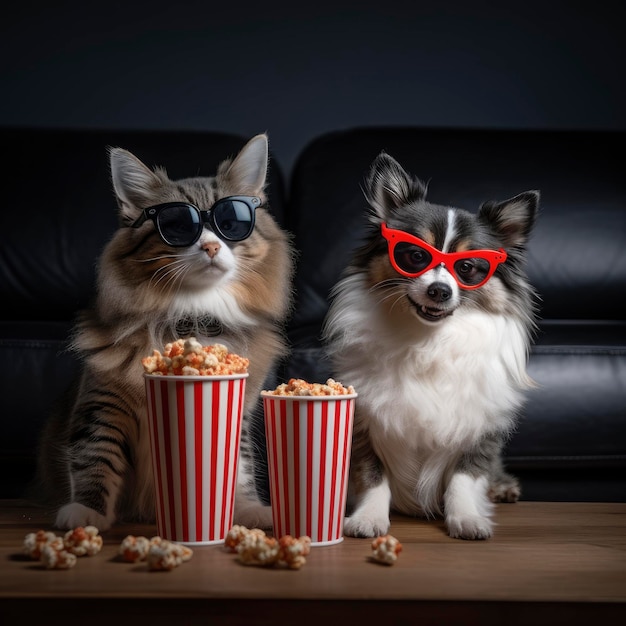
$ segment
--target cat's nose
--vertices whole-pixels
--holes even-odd
[[[210,258],[214,258],[220,250],[221,246],[219,242],[211,241],[212,242],[207,242],[202,245],[202,247],[206,252]]]

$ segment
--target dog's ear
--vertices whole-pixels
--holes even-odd
[[[523,248],[526,244],[527,240],[536,220],[540,197],[540,191],[532,190],[520,194],[507,200],[500,202],[491,201],[483,204],[480,208],[478,217],[497,233],[505,247],[514,247]]]
[[[384,152],[381,152],[372,163],[364,192],[367,200],[377,216],[382,220],[386,220],[398,209],[412,202],[425,199],[426,187],[419,179],[408,174],[397,161]]]

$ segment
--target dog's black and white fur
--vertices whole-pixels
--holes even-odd
[[[345,534],[365,538],[388,533],[391,509],[412,516],[443,515],[450,537],[484,540],[493,534],[493,502],[515,502],[521,494],[517,479],[503,471],[502,447],[513,428],[527,388],[533,385],[526,372],[529,347],[535,331],[535,294],[524,272],[526,243],[537,216],[539,193],[531,190],[503,202],[484,202],[477,214],[425,201],[426,185],[408,173],[390,156],[382,152],[373,163],[364,191],[369,205],[367,239],[332,292],[333,299],[323,331],[336,378],[357,389],[350,486],[351,510],[345,521]],[[444,252],[504,248],[509,257],[483,287],[463,291],[445,267],[438,266],[415,278],[404,277],[392,268],[381,229],[381,223],[418,237]]]

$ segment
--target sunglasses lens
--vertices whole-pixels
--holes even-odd
[[[430,253],[422,248],[414,244],[406,242],[400,242],[395,245],[393,253],[395,262],[400,269],[407,273],[416,275],[425,270],[432,261],[432,257]]]
[[[174,246],[185,246],[190,245],[196,241],[202,229],[202,225],[199,212],[193,206],[181,204],[182,205],[174,205],[165,208],[160,211],[158,217],[158,227],[162,237],[167,244]]]
[[[454,265],[454,269],[456,276],[461,283],[468,286],[474,286],[478,285],[486,280],[490,273],[491,266],[488,260],[474,257],[457,260]]]
[[[215,226],[221,236],[230,241],[240,241],[247,238],[252,232],[254,225],[255,214],[253,209],[248,206],[244,201],[225,199],[215,204],[212,210]]]

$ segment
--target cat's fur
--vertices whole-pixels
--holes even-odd
[[[154,497],[148,434],[142,358],[181,336],[175,325],[185,319],[189,332],[203,344],[224,343],[230,351],[250,358],[235,509],[235,522],[251,527],[272,525],[270,508],[262,505],[255,488],[255,444],[250,431],[252,418],[258,411],[260,390],[276,362],[287,353],[282,327],[291,307],[292,294],[293,250],[290,235],[281,229],[263,206],[256,209],[256,225],[250,238],[237,243],[226,243],[206,226],[198,242],[186,248],[171,248],[161,241],[152,222],[148,220],[139,228],[129,228],[145,207],[171,201],[185,201],[207,210],[220,197],[235,195],[259,196],[264,203],[269,148],[266,134],[254,136],[235,157],[222,162],[215,176],[171,180],[163,168],[150,169],[131,153],[121,148],[110,148],[111,178],[119,209],[119,226],[98,261],[97,296],[93,307],[81,313],[70,344],[83,361],[81,375],[62,408],[48,422],[41,439],[37,481],[30,493],[59,507],[54,524],[59,528],[70,528],[92,524],[104,531],[119,519],[155,520]],[[202,319],[218,320],[223,327],[220,335],[203,336]]]
[[[535,294],[524,273],[526,243],[537,214],[539,192],[528,191],[506,201],[484,203],[477,214],[426,201],[426,185],[406,172],[393,158],[383,152],[374,162],[364,190],[369,204],[367,237],[335,289],[324,332],[335,376],[359,392],[356,408],[350,481],[351,510],[343,528],[347,535],[369,537],[388,533],[390,509],[414,516],[444,515],[450,536],[467,539],[485,539],[493,533],[492,501],[516,501],[520,494],[518,481],[503,470],[501,448],[515,425],[524,390],[532,384],[525,370],[535,324]],[[504,248],[509,256],[487,283],[476,290],[462,290],[444,265],[436,266],[417,277],[406,277],[393,270],[381,229],[381,223],[421,238],[444,252]]]

